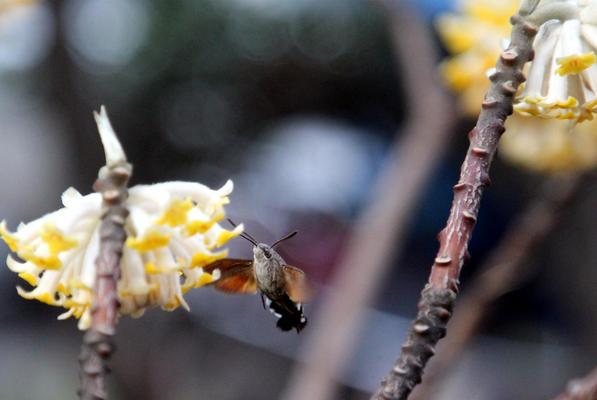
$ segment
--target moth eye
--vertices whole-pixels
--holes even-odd
[[[270,259],[271,257],[271,253],[269,251],[265,250],[264,249],[264,254],[267,259]]]

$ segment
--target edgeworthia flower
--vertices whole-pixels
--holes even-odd
[[[447,49],[453,56],[441,63],[440,72],[443,79],[450,88],[459,94],[460,107],[469,115],[477,115],[484,95],[487,91],[490,83],[486,75],[487,70],[494,66],[497,58],[502,48],[502,39],[510,36],[509,18],[517,11],[520,0],[464,0],[458,2],[458,8],[456,13],[447,13],[439,16],[436,21],[436,27]]]
[[[578,8],[577,17],[565,20],[550,20],[542,25],[534,43],[535,57],[531,64],[528,74],[528,80],[522,92],[517,98],[516,110],[522,114],[550,118],[565,119],[581,122],[587,119],[593,119],[593,113],[597,111],[597,71],[595,50],[597,49],[597,4],[593,1],[576,1]]]
[[[130,188],[127,206],[130,212],[125,225],[127,237],[120,265],[121,277],[118,283],[118,296],[120,303],[120,314],[142,315],[146,308],[157,305],[166,310],[173,310],[180,306],[189,309],[182,295],[190,289],[202,286],[219,277],[203,272],[202,267],[216,260],[227,256],[227,251],[221,248],[226,242],[242,232],[242,224],[230,232],[218,224],[224,217],[224,207],[233,188],[231,180],[216,191],[198,183],[174,181],[149,185],[141,185]],[[0,235],[19,260],[9,255],[6,265],[33,288],[17,287],[18,294],[27,299],[35,299],[67,310],[57,318],[64,319],[74,316],[79,319],[79,329],[87,329],[90,324],[90,309],[96,274],[95,270],[100,242],[99,230],[103,199],[99,193],[84,195],[70,187],[62,195],[63,208],[28,223],[21,223],[15,233],[9,231],[4,220],[0,225]],[[96,118],[106,153],[107,165],[124,157],[104,109]]]
[[[597,119],[572,126],[569,121],[559,120],[546,120],[514,115],[506,122],[506,130],[500,141],[500,155],[507,160],[535,171],[547,172],[576,171],[589,169],[597,165]]]
[[[571,15],[578,17],[563,21],[551,20],[543,24],[534,42],[535,60],[527,66],[528,81],[517,96],[516,113],[506,120],[506,131],[500,141],[499,153],[504,159],[537,171],[551,172],[587,169],[597,166],[597,120],[590,121],[594,107],[594,88],[597,84],[594,48],[597,43],[597,27],[595,16],[595,1],[574,1],[552,3],[568,4],[575,12]],[[479,112],[483,97],[489,86],[488,67],[493,65],[504,45],[510,29],[509,18],[519,6],[520,1],[461,0],[457,14],[445,14],[439,17],[437,24],[438,31],[447,48],[454,56],[441,64],[442,76],[451,89],[460,94],[461,109],[468,114],[475,115]],[[539,2],[547,7],[547,1]]]

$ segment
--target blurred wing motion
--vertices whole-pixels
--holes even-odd
[[[287,292],[291,300],[297,303],[307,302],[313,296],[313,291],[309,284],[303,271],[295,267],[286,264],[283,268]]]
[[[256,280],[252,260],[228,259],[222,259],[203,267],[203,270],[213,275],[216,270],[220,270],[220,278],[211,283],[218,290],[228,293],[255,293],[257,289]]]

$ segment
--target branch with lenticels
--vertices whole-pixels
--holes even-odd
[[[434,353],[437,342],[445,336],[447,323],[451,316],[452,310],[458,291],[460,271],[468,255],[468,244],[477,219],[481,199],[484,189],[490,184],[489,171],[500,138],[505,129],[503,124],[513,109],[513,98],[519,86],[525,79],[522,69],[525,63],[533,58],[532,44],[539,27],[528,18],[532,7],[525,3],[517,15],[510,18],[513,26],[510,45],[500,56],[495,69],[490,76],[492,84],[482,104],[482,109],[476,125],[469,134],[470,144],[461,169],[460,181],[454,186],[454,198],[447,225],[439,234],[440,247],[432,267],[428,283],[422,291],[418,314],[411,327],[399,358],[371,398],[375,400],[407,399],[414,387],[421,382],[423,371],[425,366]]]
[[[453,370],[453,366],[477,332],[480,326],[490,312],[491,306],[503,295],[528,278],[533,273],[532,264],[529,259],[535,249],[558,224],[565,210],[569,208],[586,180],[586,176],[579,174],[567,174],[550,177],[545,181],[536,197],[526,209],[513,221],[500,242],[494,249],[480,269],[481,273],[469,283],[469,287],[457,304],[450,325],[450,332],[439,347],[438,352],[425,371],[425,382],[412,392],[411,399],[422,400],[432,398],[441,390],[442,383]]]
[[[103,213],[100,228],[100,246],[99,255],[96,261],[96,278],[93,290],[93,303],[91,309],[91,326],[84,336],[79,358],[80,366],[80,388],[78,392],[79,396],[82,400],[103,400],[108,398],[105,386],[105,377],[109,370],[106,364],[114,349],[112,338],[115,334],[119,307],[117,286],[120,275],[120,263],[126,236],[124,225],[129,212],[126,206],[126,202],[128,195],[127,185],[132,172],[132,165],[127,163],[119,142],[115,151],[110,152],[106,149],[106,166],[101,169],[93,188],[102,195]],[[111,143],[105,142],[104,147],[109,149]],[[102,106],[102,114],[105,115],[105,110]],[[113,152],[117,155],[112,157]]]

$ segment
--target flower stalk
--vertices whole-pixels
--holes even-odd
[[[489,169],[497,148],[498,141],[505,129],[504,125],[506,118],[513,112],[513,98],[519,86],[525,79],[522,69],[525,63],[533,58],[532,42],[538,30],[538,25],[529,21],[528,14],[520,11],[510,19],[513,26],[510,45],[500,56],[495,69],[489,77],[492,84],[482,104],[482,109],[476,125],[469,134],[470,144],[462,167],[459,181],[454,187],[454,198],[447,225],[439,234],[440,247],[432,267],[428,283],[422,292],[418,314],[411,327],[399,358],[372,397],[373,400],[405,400],[417,384],[421,382],[423,371],[429,359],[433,356],[437,342],[445,335],[447,322],[450,318],[458,290],[460,271],[468,255],[468,244],[476,222],[481,199],[484,189],[490,184]]]
[[[93,303],[91,309],[91,326],[84,336],[80,356],[80,384],[79,395],[82,400],[103,400],[108,398],[105,386],[105,377],[109,370],[106,363],[114,350],[112,338],[115,333],[119,306],[117,286],[120,275],[120,262],[126,237],[124,225],[129,212],[126,206],[126,200],[128,196],[127,184],[132,173],[132,166],[127,162],[123,151],[111,127],[104,108],[102,106],[101,115],[95,114],[106,155],[106,166],[100,170],[98,178],[93,187],[95,191],[101,194],[103,211],[100,228],[100,248],[96,264],[96,278],[93,290]]]

